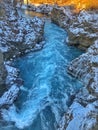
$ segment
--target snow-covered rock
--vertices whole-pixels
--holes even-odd
[[[72,61],[68,69],[68,72],[74,76],[78,78],[82,81],[83,81],[89,92],[90,93],[93,95],[96,95],[98,98],[98,40],[97,40],[94,45],[93,45],[88,49],[86,53],[83,54],[79,57]]]
[[[91,130],[95,127],[94,126],[97,122],[98,113],[98,109],[96,107],[96,102],[90,104],[85,107],[80,104],[76,102],[74,102],[69,109],[66,115],[66,117],[68,121],[68,123],[67,121],[68,125],[66,129],[67,130],[73,130],[71,129],[76,130]],[[98,104],[97,105],[98,107]]]
[[[18,86],[14,84],[15,85],[12,85],[10,89],[3,94],[1,98],[0,96],[0,107],[2,107],[4,105],[11,105],[17,97],[17,96],[19,92],[19,87]]]
[[[72,16],[71,12],[69,8],[70,7],[66,7],[66,9],[63,7],[54,7],[51,13],[51,18],[53,22],[57,24],[61,27],[66,28],[68,25],[69,27],[69,21]],[[66,14],[66,15],[65,16],[65,14]]]
[[[40,18],[36,17],[32,18],[31,19],[20,14],[20,12],[16,10],[16,8],[9,2],[5,2],[7,3],[3,3],[5,10],[5,14],[4,18],[0,21],[0,35],[1,33],[0,42],[0,48],[2,52],[3,54],[4,52],[4,57],[5,59],[9,59],[13,57],[24,53],[31,50],[37,44],[42,41],[43,37],[44,25],[44,21]]]
[[[74,9],[73,8],[63,7],[59,7],[54,8],[51,15],[53,22],[54,22],[60,26],[67,30],[68,34],[68,38],[67,40],[70,45],[74,45],[84,50],[86,50],[86,53],[83,54],[71,62],[68,68],[68,73],[77,78],[83,82],[84,86],[76,95],[74,100],[72,104],[68,110],[65,114],[62,119],[63,120],[65,121],[65,125],[64,123],[62,124],[61,122],[62,127],[63,128],[59,130],[65,129],[68,130],[97,130],[98,128],[98,102],[98,10],[81,11],[77,14],[74,13]]]
[[[0,86],[4,88],[0,88],[1,89],[5,90],[1,92],[5,92],[0,95],[1,96],[0,99],[0,108],[1,108],[5,105],[11,105],[17,97],[19,93],[20,88],[23,84],[23,80],[20,78],[19,77],[19,70],[17,68],[13,67],[11,61],[6,61],[4,64],[6,65],[4,66],[7,73],[5,77],[5,80],[7,80],[3,82],[7,85],[3,86],[5,85]],[[5,72],[3,70],[3,76]],[[1,81],[0,83],[2,83]]]
[[[68,42],[70,45],[74,45],[82,49],[83,50],[85,50],[97,40],[98,36],[98,10],[80,11],[78,14],[74,13],[74,8],[70,7],[56,7],[52,10],[51,17],[53,21],[53,22],[57,23],[60,27],[62,27],[67,30],[68,34]]]
[[[30,11],[34,11],[38,13],[46,14],[50,15],[48,14],[51,14],[51,12],[54,6],[49,4],[40,4],[36,6],[37,5],[25,5],[21,3],[17,3],[17,8],[26,9],[28,9]]]
[[[11,61],[7,61],[6,63],[5,61],[5,66],[8,74],[7,74],[6,78],[6,82],[7,88],[8,88],[13,85],[16,84],[18,86],[19,86],[23,85],[23,81],[20,77],[19,79],[19,70],[17,68],[13,67]]]
[[[97,118],[98,118],[98,83],[98,40],[96,40],[94,44],[92,46],[88,48],[87,52],[83,54],[71,62],[68,68],[68,73],[69,73],[74,76],[78,78],[78,79],[82,81],[85,87],[77,94],[75,99],[71,106],[69,111],[67,113],[68,117],[66,116],[67,119],[67,121],[70,116],[73,118],[71,119],[67,122],[67,126],[68,125],[66,130],[71,130],[75,123],[77,125],[77,129],[74,130],[94,130],[97,125],[96,125],[98,122]],[[68,114],[69,112],[69,116]],[[93,109],[90,109],[91,108]]]
[[[31,18],[26,17],[20,14],[20,12],[18,12],[15,6],[16,4],[14,0],[13,1],[11,4],[11,0],[1,0],[0,3],[2,7],[2,8],[5,12],[5,15],[2,17],[0,17],[0,90],[2,86],[2,95],[0,92],[0,106],[3,106],[7,104],[9,105],[13,103],[13,102],[16,98],[18,96],[19,88],[23,83],[23,82],[19,77],[19,70],[12,66],[12,59],[25,53],[27,53],[31,51],[31,50],[35,50],[39,49],[43,46],[42,41],[43,37],[44,25],[44,20],[40,18],[37,17]],[[4,91],[8,91],[6,92],[3,94]],[[40,44],[41,41],[41,46]],[[3,85],[4,84],[6,85]]]

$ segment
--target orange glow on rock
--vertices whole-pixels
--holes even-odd
[[[57,4],[61,6],[70,5],[74,5],[77,9],[81,10],[82,9],[97,8],[98,8],[98,0],[24,0],[24,3],[27,4],[27,3],[30,4]]]

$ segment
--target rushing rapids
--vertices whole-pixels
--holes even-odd
[[[20,75],[24,81],[24,85],[21,89],[21,91],[16,103],[8,109],[2,109],[2,116],[4,121],[1,121],[0,129],[5,130],[12,130],[10,129],[16,130],[20,129],[27,130],[57,130],[59,127],[59,125],[61,118],[64,114],[68,107],[71,103],[73,99],[75,94],[80,88],[82,86],[80,82],[74,78],[68,75],[66,69],[70,61],[80,55],[81,53],[79,50],[73,47],[68,47],[65,41],[66,41],[67,34],[64,30],[53,24],[49,21],[47,21],[45,25],[44,34],[45,40],[45,44],[42,50],[37,52],[33,52],[21,58],[17,59],[17,61],[15,61],[16,66],[20,69]],[[4,124],[6,125],[2,125],[2,123]]]

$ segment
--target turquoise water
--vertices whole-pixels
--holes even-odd
[[[3,117],[7,124],[3,127],[2,128],[1,126],[2,130],[21,130],[19,129],[28,130],[57,130],[59,125],[59,123],[63,115],[73,100],[74,95],[82,86],[80,82],[76,79],[67,74],[67,68],[70,61],[79,56],[82,52],[77,49],[76,48],[67,46],[66,41],[67,34],[64,30],[52,23],[48,21],[47,21],[45,25],[44,34],[45,40],[45,44],[42,50],[41,51],[33,52],[23,57],[18,59],[15,63],[18,69],[19,67],[20,71],[20,76],[24,81],[24,85],[21,89],[21,91],[19,97],[17,101],[10,109],[6,110],[3,111]]]

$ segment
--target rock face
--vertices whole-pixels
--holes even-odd
[[[84,86],[75,97],[75,98],[72,104],[68,110],[65,114],[63,118],[64,122],[65,120],[65,125],[63,122],[61,130],[63,129],[70,130],[97,130],[98,128],[98,81],[98,19],[98,10],[96,10],[90,11],[92,10],[86,11],[82,11],[78,14],[72,13],[74,12],[73,8],[71,8],[65,7],[61,8],[55,7],[52,12],[52,16],[51,16],[53,21],[60,26],[66,29],[68,33],[68,42],[70,45],[74,45],[84,50],[86,50],[86,53],[83,54],[71,62],[68,68],[68,73],[77,78],[83,82]]]
[[[88,48],[87,52],[71,62],[70,66],[68,68],[68,72],[72,75],[78,78],[83,82],[85,87],[77,94],[75,99],[67,113],[65,117],[67,118],[68,122],[67,121],[68,126],[67,126],[66,130],[72,130],[70,129],[74,128],[74,124],[77,124],[77,130],[92,130],[96,129],[97,126],[96,125],[98,121],[98,40],[97,40],[94,45],[93,45],[89,48]]]
[[[9,105],[13,104],[14,100],[16,99],[19,92],[19,87],[18,89],[17,85],[12,85],[10,89],[6,92],[5,92],[1,98],[0,99],[0,107],[2,107],[4,105]]]
[[[61,27],[65,28],[67,30],[68,34],[68,42],[70,45],[74,45],[78,47],[83,50],[85,50],[97,40],[98,36],[98,10],[86,11],[80,11],[77,15],[75,12],[73,7],[65,7],[59,8],[57,7],[53,9],[51,14],[52,20],[56,23]]]
[[[16,56],[31,50],[35,47],[36,43],[37,43],[41,42],[43,37],[44,21],[39,18],[36,17],[32,18],[32,19],[21,16],[14,7],[8,4],[5,7],[7,12],[5,18],[2,18],[4,19],[0,21],[0,30],[1,34],[0,41],[1,42],[0,47],[1,50],[4,54],[4,58],[6,59],[13,58],[11,57]]]
[[[12,104],[17,97],[19,91],[19,87],[22,86],[23,82],[19,77],[19,70],[13,67],[11,61],[8,60],[12,60],[11,59],[31,51],[32,50],[36,50],[41,48],[42,46],[42,42],[40,45],[40,41],[41,43],[43,39],[44,25],[44,21],[40,18],[36,17],[29,19],[31,18],[27,18],[19,13],[21,12],[17,11],[15,6],[16,4],[14,0],[14,2],[9,0],[8,1],[5,0],[1,1],[0,2],[1,6],[5,13],[5,15],[1,16],[0,19],[0,90],[4,89],[4,95],[2,90],[2,95],[0,92],[0,107],[5,106],[3,105],[8,105]],[[2,84],[6,84],[5,86]],[[5,92],[6,91],[8,92]]]
[[[70,27],[68,32],[69,38],[68,37],[69,41],[69,45],[70,44],[74,45],[73,44],[77,46],[81,49],[85,50],[86,49],[95,42],[96,39],[97,41],[98,35],[98,12],[96,11],[91,11],[85,12],[87,11],[81,11],[77,17],[76,19],[76,23],[75,20]]]
[[[5,79],[7,75],[7,72],[4,65],[4,61],[2,52],[0,50],[0,89],[5,83]]]
[[[94,95],[98,96],[98,40],[97,40],[94,45],[91,46],[86,53],[77,58],[78,59],[73,60],[68,69],[68,72],[76,77],[77,77],[82,80],[85,84],[90,94],[91,93],[93,95]]]
[[[70,23],[73,18],[72,11],[73,7],[70,6],[66,7],[61,7],[55,6],[52,11],[51,13],[51,17],[52,21],[58,25],[63,28],[67,28],[66,29],[68,28]]]
[[[31,5],[23,5],[19,3],[17,5],[18,8],[27,9],[31,11],[34,11],[40,13],[49,15],[51,12],[53,8],[53,6],[48,4],[44,5],[46,4],[40,4],[39,6]]]

